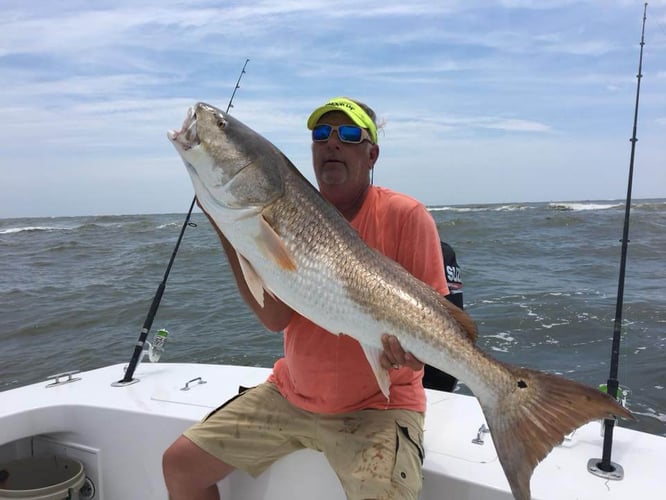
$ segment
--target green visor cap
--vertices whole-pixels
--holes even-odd
[[[322,106],[314,110],[307,121],[307,126],[311,131],[317,123],[321,116],[328,112],[335,111],[342,111],[358,126],[368,130],[374,144],[378,142],[376,125],[363,108],[353,101],[345,97],[338,97],[330,100]]]

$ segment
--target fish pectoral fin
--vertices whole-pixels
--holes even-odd
[[[243,276],[248,287],[252,295],[258,304],[263,308],[264,306],[264,284],[252,265],[247,259],[237,252],[236,252]]]
[[[389,400],[390,388],[391,383],[390,378],[389,371],[382,367],[380,361],[383,351],[383,349],[377,347],[365,345],[361,342],[361,346],[366,357],[371,366],[373,372],[375,376],[380,389],[388,401]]]
[[[260,216],[260,232],[257,241],[258,246],[264,255],[268,258],[274,261],[277,265],[283,269],[291,271],[295,271],[297,267],[295,260],[291,252],[285,245],[281,238],[264,218]]]

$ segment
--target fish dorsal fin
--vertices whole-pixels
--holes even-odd
[[[263,254],[269,259],[275,262],[282,269],[290,271],[295,271],[297,267],[296,262],[291,252],[285,245],[282,239],[265,219],[264,217],[259,217],[259,221],[260,229],[259,234],[256,239],[258,246]]]
[[[264,285],[261,279],[250,262],[244,257],[240,253],[236,252],[243,276],[250,292],[258,304],[263,308],[264,304]]]
[[[389,371],[382,367],[380,361],[383,351],[383,349],[361,343],[360,344],[367,359],[375,376],[380,389],[388,401],[390,392],[390,383],[391,385]]]
[[[442,304],[446,307],[450,314],[465,332],[472,343],[476,343],[477,335],[477,326],[468,313],[467,313],[447,299],[442,296],[440,300]]]

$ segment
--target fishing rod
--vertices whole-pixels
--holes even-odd
[[[631,147],[628,181],[625,209],[619,277],[611,356],[610,374],[607,383],[607,393],[617,399],[619,386],[618,377],[624,287],[627,254],[629,239],[628,237],[635,153],[639,102],[640,89],[642,74],[642,64],[647,5],[647,1],[644,6],[638,70],[632,138],[630,139]],[[611,461],[613,434],[615,419],[604,419],[604,435],[602,459],[591,459],[588,463],[588,471],[606,478],[620,480],[623,476],[623,470],[621,466]]]
[[[196,201],[196,194],[193,198],[185,219],[175,246],[172,253],[162,280],[158,287],[148,312],[128,366],[123,377],[120,381],[112,383],[112,386],[120,387],[133,384],[140,380],[133,378],[134,373],[142,357],[147,338],[161,301],[166,285],[167,280],[186,229],[188,225],[197,226],[189,221]],[[226,109],[227,114],[232,106],[233,100],[237,91],[240,87],[240,82],[243,76],[246,72],[246,66],[250,60],[246,59],[233,91]],[[161,338],[162,348],[167,337],[166,336]]]

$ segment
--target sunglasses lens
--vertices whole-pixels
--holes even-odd
[[[333,128],[329,125],[324,124],[320,124],[315,126],[312,131],[312,135],[313,141],[317,142],[326,141],[328,140],[330,136]]]
[[[344,142],[357,143],[361,142],[362,132],[360,127],[348,125],[338,126],[338,133],[340,140]]]
[[[319,124],[314,127],[312,131],[312,139],[316,142],[323,142],[328,141],[333,130],[336,130],[340,141],[347,143],[358,143],[362,142],[363,136],[363,129],[357,126],[351,125],[345,125],[333,126],[325,124]]]

